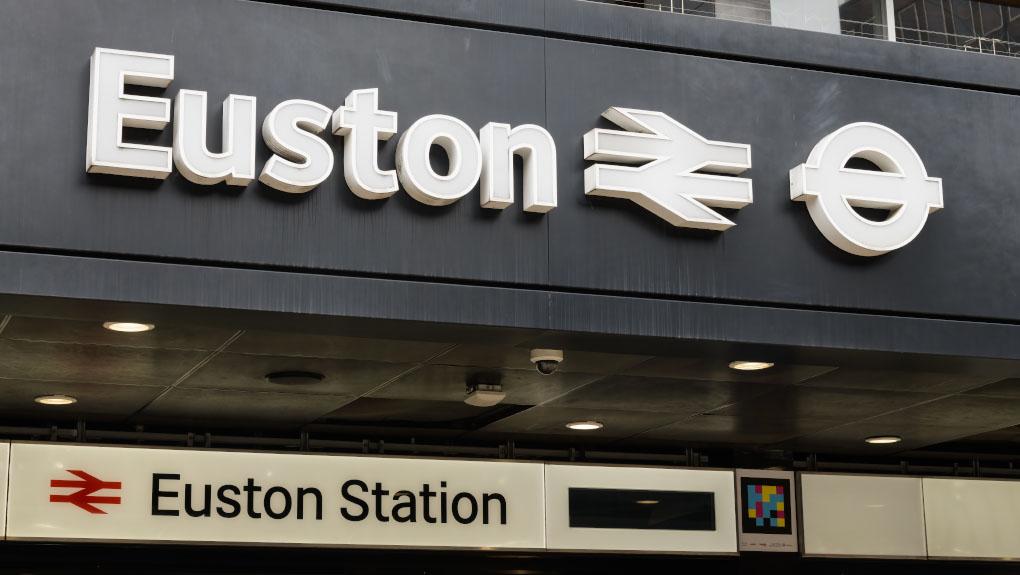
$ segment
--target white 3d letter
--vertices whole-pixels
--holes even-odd
[[[425,204],[437,206],[447,205],[456,201],[471,191],[478,181],[482,166],[481,150],[477,136],[465,123],[456,118],[443,115],[430,115],[417,120],[401,137],[398,143],[396,164],[399,178],[405,189],[413,198]],[[449,159],[449,170],[447,175],[437,175],[432,168],[429,156],[432,145],[438,145],[444,149]]]
[[[164,179],[172,172],[172,150],[168,147],[123,143],[123,127],[163,130],[170,119],[170,100],[166,98],[124,95],[126,84],[166,88],[174,78],[174,57],[166,55],[96,48],[91,58],[89,106],[86,153],[86,172]]]
[[[807,162],[790,171],[791,200],[805,202],[813,222],[830,242],[847,252],[863,256],[877,256],[904,246],[919,234],[929,214],[943,208],[942,179],[929,177],[917,152],[902,136],[887,127],[871,123],[855,123],[843,127],[827,136],[814,147]],[[855,211],[854,207],[886,209],[891,212],[885,221],[871,221]],[[845,168],[851,158],[865,159],[877,165],[882,171],[861,170]]]
[[[545,129],[536,125],[523,125],[512,128],[508,124],[489,123],[480,131],[483,165],[481,184],[481,205],[486,208],[503,209],[514,203],[513,155],[520,155],[523,160],[523,181],[524,210],[529,212],[546,213],[557,206],[556,150],[553,138]]]
[[[333,134],[344,136],[344,162],[345,178],[352,192],[364,199],[382,199],[390,196],[397,191],[399,187],[396,172],[391,170],[383,171],[378,168],[378,140],[387,141],[396,133],[398,125],[396,112],[378,111],[378,89],[353,90],[345,99],[345,104],[334,112],[332,118]]]
[[[223,103],[222,136],[222,153],[210,153],[206,147],[207,127],[207,93],[203,91],[182,90],[178,93],[174,115],[174,143],[173,150],[175,165],[185,178],[197,184],[210,185],[222,182],[236,186],[246,186],[255,178],[256,116],[256,97],[230,95]]]
[[[333,170],[334,159],[332,150],[326,141],[316,135],[322,133],[328,128],[332,111],[321,104],[305,100],[287,100],[277,105],[265,119],[262,128],[263,137],[271,150],[275,153],[265,165],[259,177],[260,182],[281,191],[289,193],[303,193],[311,190],[327,179]]]
[[[750,145],[709,141],[664,113],[611,107],[602,116],[628,131],[594,129],[584,135],[584,159],[642,165],[638,167],[626,167],[597,164],[585,169],[585,194],[590,195],[629,199],[675,226],[723,231],[736,224],[708,207],[741,208],[752,202],[752,183],[750,179],[695,173],[701,171],[725,174],[740,174],[751,167]]]

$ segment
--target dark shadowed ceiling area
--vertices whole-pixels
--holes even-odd
[[[0,321],[0,425],[80,425],[149,429],[307,432],[358,438],[414,438],[421,441],[498,442],[513,440],[534,445],[601,445],[623,450],[729,447],[827,453],[886,454],[932,449],[1011,453],[1020,442],[1020,371],[1010,365],[931,361],[931,369],[923,358],[884,357],[877,363],[834,351],[823,356],[826,362],[778,360],[772,369],[742,373],[727,366],[731,360],[774,358],[741,356],[740,348],[700,354],[698,348],[677,347],[675,356],[663,355],[661,345],[652,353],[609,353],[564,345],[564,360],[554,375],[541,375],[529,360],[532,347],[550,347],[551,335],[506,331],[491,339],[476,336],[462,342],[441,329],[442,341],[426,341],[429,329],[415,329],[413,338],[366,336],[356,331],[305,333],[282,328],[271,330],[160,322],[152,332],[120,333],[105,330],[100,321],[4,315]],[[494,407],[474,407],[463,402],[468,381],[500,384],[507,398]],[[292,371],[321,373],[321,381],[287,386],[267,381],[266,374]],[[72,406],[37,405],[34,397],[60,393],[78,398]],[[565,423],[591,419],[605,424],[599,431],[581,432],[565,428]],[[867,445],[865,437],[896,434],[904,439],[895,445]]]

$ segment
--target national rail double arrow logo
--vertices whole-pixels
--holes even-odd
[[[587,168],[584,174],[586,195],[628,199],[677,227],[682,227],[723,231],[735,224],[711,207],[739,209],[753,202],[751,179],[733,177],[751,168],[751,153],[749,145],[708,140],[669,116],[660,112],[611,107],[602,116],[625,130],[594,129],[584,135],[584,159],[599,162],[614,162],[628,165],[620,166],[598,163]]]
[[[105,495],[93,495],[97,492],[105,490],[121,490],[122,482],[103,481],[82,470],[67,470],[70,474],[79,478],[78,480],[60,479],[54,479],[50,481],[50,487],[59,489],[74,488],[78,490],[71,493],[57,494],[50,494],[50,503],[70,503],[92,514],[106,514],[106,511],[95,505],[100,504],[119,505],[121,501],[121,496]]]

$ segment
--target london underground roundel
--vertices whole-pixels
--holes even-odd
[[[815,146],[806,162],[790,171],[791,200],[804,202],[814,223],[830,242],[847,252],[863,256],[878,256],[905,246],[920,233],[929,215],[943,207],[942,183],[940,178],[929,177],[917,152],[904,138],[889,128],[875,123],[854,123],[845,126],[828,135]],[[869,219],[858,212],[857,208],[885,209],[889,215],[883,220]],[[846,168],[848,161],[855,158],[871,161],[880,171]]]

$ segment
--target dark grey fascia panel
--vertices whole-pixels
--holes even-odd
[[[576,0],[546,0],[546,31],[596,42],[632,44],[665,51],[685,51],[800,67],[948,85],[969,86],[1013,92],[1020,90],[1020,59],[965,52],[957,50],[730,21],[704,17],[661,14],[655,11]]]
[[[517,0],[407,1],[407,18],[379,17],[379,5],[396,9],[397,2],[347,2],[354,8],[332,11],[245,0],[82,0],[74,2],[0,0],[12,18],[0,20],[0,94],[1,200],[0,311],[26,314],[28,300],[75,300],[95,310],[105,303],[167,309],[181,307],[235,314],[288,314],[311,318],[487,327],[613,338],[632,338],[987,358],[1020,359],[1020,305],[1012,292],[1020,273],[1011,256],[1020,252],[1014,184],[1020,180],[1020,165],[1010,157],[1018,108],[1012,95],[888,80],[886,74],[820,72],[808,65],[762,65],[737,49],[811,53],[815,42],[848,42],[888,53],[920,54],[915,72],[945,55],[968,62],[949,71],[965,75],[986,66],[1003,82],[1016,75],[1018,60],[798,32],[561,0],[519,0],[543,11],[544,33],[522,33],[536,15],[517,11]],[[297,96],[338,104],[347,90],[373,86],[408,120],[433,112],[453,113],[475,127],[492,120],[543,123],[561,144],[562,203],[553,214],[487,213],[472,199],[441,209],[422,206],[401,192],[382,205],[368,205],[347,191],[340,172],[310,196],[292,202],[256,185],[242,193],[197,188],[176,175],[156,186],[84,174],[82,167],[89,52],[98,45],[173,53],[179,63],[174,88],[205,88],[215,100],[235,90],[256,95],[266,106]],[[679,233],[632,206],[586,200],[581,187],[581,134],[599,125],[599,114],[610,104],[665,110],[711,136],[754,144],[756,204],[737,217],[740,227],[724,236]],[[807,156],[812,144],[844,121],[886,121],[907,135],[954,194],[909,251],[867,263],[832,250],[788,194],[787,170]],[[632,37],[632,41],[574,41],[550,29],[561,6],[573,6],[556,25],[600,34]],[[266,21],[305,35],[285,50],[255,33]],[[352,59],[336,74],[298,65],[314,56],[330,65],[340,53]],[[735,52],[710,59],[681,44],[693,39]],[[622,90],[627,77],[656,78],[656,89]],[[588,67],[617,72],[616,85],[582,74]],[[728,94],[762,107],[725,109]],[[505,244],[511,257],[493,258],[483,247]],[[229,75],[208,50],[215,45],[221,58],[236,61]],[[792,85],[808,88],[788,96],[767,88]],[[232,17],[246,24],[235,29],[219,25]],[[33,160],[44,155],[54,158],[52,169]],[[788,46],[792,34],[805,34],[806,42]],[[169,129],[155,143],[168,143]]]
[[[1020,168],[1010,155],[1018,123],[1017,96],[716,58],[242,0],[0,0],[17,8],[0,21],[0,149],[0,246],[11,251],[64,253],[419,280],[760,305],[875,312],[879,314],[1020,322],[1020,303],[1013,290],[1020,272],[1010,255],[1020,254],[1020,204],[1014,191]],[[339,168],[317,189],[296,199],[254,183],[242,190],[198,186],[175,174],[157,184],[84,172],[82,162],[87,121],[88,57],[97,46],[173,54],[177,70],[167,97],[184,88],[208,90],[213,102],[232,92],[258,97],[262,116],[275,104],[297,96],[335,107],[352,88],[379,87],[383,107],[400,112],[403,126],[429,113],[451,113],[475,129],[490,121],[543,124],[557,140],[560,205],[547,215],[524,213],[518,206],[499,212],[480,208],[477,193],[446,207],[425,206],[404,192],[375,203],[352,195]],[[738,227],[721,234],[680,231],[633,204],[584,195],[582,135],[597,126],[607,105],[661,111],[708,137],[752,146],[755,203],[732,216]],[[806,159],[813,145],[839,126],[858,121],[878,122],[896,130],[916,147],[930,174],[944,179],[947,208],[935,214],[915,241],[896,253],[868,260],[841,252],[821,236],[802,206],[789,200],[789,170]],[[301,37],[286,49],[265,40],[264,29],[283,37]],[[381,166],[392,166],[396,140],[382,146]],[[148,142],[168,146],[173,133],[168,128]],[[262,165],[271,153],[260,144],[256,164]]]
[[[546,0],[379,0],[310,0],[286,1],[268,0],[269,2],[355,10],[399,17],[408,17],[479,26],[509,28],[517,28],[538,31],[544,30]]]
[[[445,342],[481,337],[490,342],[538,337],[570,348],[667,355],[698,349],[699,355],[728,350],[770,349],[769,356],[815,362],[854,359],[889,363],[890,357],[874,359],[870,353],[891,354],[896,366],[914,365],[919,369],[993,369],[1004,374],[1015,372],[1020,355],[1020,325],[700,302],[320,274],[0,251],[0,269],[19,272],[0,274],[0,311],[30,315],[88,317],[130,310],[133,317],[145,319],[311,330],[322,328],[368,330],[372,336],[413,339],[423,337]]]
[[[519,32],[609,44],[619,44],[665,51],[709,54],[721,57],[930,83],[1011,92],[1020,92],[1020,59],[931,47],[685,15],[672,15],[652,10],[580,0],[419,0],[412,2],[397,0],[306,0],[279,2],[375,13],[401,18],[422,19],[489,28],[512,29]]]

